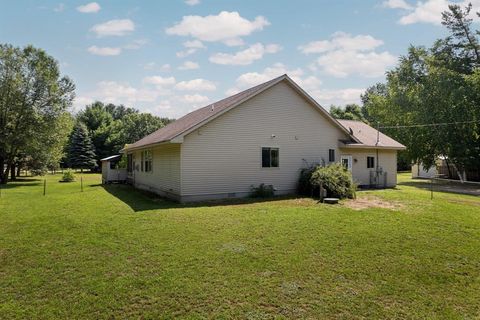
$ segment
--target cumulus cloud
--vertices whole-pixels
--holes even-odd
[[[118,55],[122,52],[122,48],[116,47],[102,47],[92,46],[88,48],[87,51],[92,54],[102,56],[114,56]]]
[[[186,36],[190,36],[200,41],[211,42],[222,42],[230,46],[243,44],[241,37],[247,36],[256,31],[263,30],[264,27],[270,24],[267,19],[262,16],[257,17],[251,21],[240,16],[238,12],[221,11],[218,15],[198,16],[193,15],[189,16],[184,16],[181,21],[171,27],[166,29],[166,33],[170,35]]]
[[[182,81],[177,83],[175,87],[175,89],[182,91],[212,91],[216,90],[216,84],[211,81],[204,79],[198,78],[200,79],[195,79],[187,81]]]
[[[236,54],[218,53],[210,56],[209,61],[216,64],[229,65],[248,65],[252,63],[257,60],[262,59],[265,54],[270,54],[278,52],[282,48],[276,44],[272,44],[264,45],[260,43],[257,43],[252,45],[248,48],[244,50],[234,53]]]
[[[202,95],[198,94],[193,94],[191,95],[186,95],[182,96],[182,100],[185,102],[194,106],[206,105],[210,100],[207,96]]]
[[[448,6],[452,4],[457,4],[463,7],[467,5],[471,2],[473,6],[471,17],[477,20],[479,19],[474,13],[480,8],[480,1],[478,0],[470,1],[472,0],[465,0],[460,2],[456,1],[440,0],[434,0],[418,1],[414,4],[410,4],[403,0],[391,0],[383,2],[383,6],[389,8],[402,10],[402,15],[398,22],[399,24],[406,25],[418,23],[428,23],[438,25],[440,25],[442,21],[442,12],[448,10]]]
[[[151,76],[147,77],[146,76],[143,80],[143,83],[150,84],[163,87],[167,86],[171,86],[175,85],[176,81],[177,80],[173,77],[152,76]]]
[[[235,82],[235,86],[227,90],[226,93],[227,95],[231,95],[239,92],[250,87],[257,85],[270,80],[276,77],[280,76],[284,74],[288,74],[292,79],[301,85],[302,77],[304,74],[303,70],[299,68],[295,69],[288,69],[284,64],[280,63],[276,63],[270,67],[265,68],[262,72],[251,72],[245,73],[241,75],[237,78]]]
[[[314,69],[317,65],[322,71],[335,77],[343,78],[353,74],[368,78],[379,77],[385,74],[386,69],[395,63],[397,58],[387,51],[380,52],[376,52],[375,49],[383,44],[382,40],[376,39],[370,35],[361,35],[353,36],[350,34],[342,32],[335,32],[329,40],[321,40],[311,42],[299,47],[300,51],[306,54],[320,54],[316,60],[314,65],[309,68]]]
[[[342,32],[337,32],[332,35],[330,40],[326,40],[314,41],[310,42],[305,45],[299,47],[300,51],[305,54],[323,53],[335,50],[362,51],[367,51],[375,49],[379,46],[383,45],[383,41],[375,38],[370,35],[361,35],[353,36],[350,34]]]
[[[197,69],[199,68],[199,64],[195,62],[191,61],[186,61],[177,69],[182,70],[190,70]]]
[[[101,10],[101,9],[100,5],[96,2],[92,2],[84,5],[81,5],[76,8],[77,10],[78,11],[82,13],[96,13]]]
[[[200,4],[200,0],[185,0],[185,3],[188,5],[192,6]]]
[[[177,57],[182,58],[183,58],[195,53],[196,52],[200,49],[204,49],[206,48],[202,42],[198,40],[194,40],[190,41],[187,41],[183,43],[183,45],[186,49],[182,51],[177,52],[176,55]]]
[[[396,9],[400,9],[409,10],[413,7],[404,0],[389,0],[383,2],[382,5],[383,6],[387,8]]]
[[[113,36],[124,36],[131,33],[135,30],[135,25],[133,21],[129,19],[117,19],[115,20],[111,20],[104,23],[99,24],[95,25],[90,30],[95,33],[98,37]]]
[[[64,3],[60,3],[55,7],[53,8],[54,12],[58,12],[56,13],[63,12],[65,9],[65,5]]]

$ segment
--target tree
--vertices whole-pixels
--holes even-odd
[[[344,108],[331,105],[330,109],[330,113],[334,118],[338,119],[351,120],[355,120],[364,122],[368,122],[365,118],[363,114],[362,109],[359,105],[355,104],[347,104]]]
[[[81,122],[77,122],[73,130],[69,141],[68,150],[68,163],[70,167],[77,169],[91,169],[97,166],[96,157],[93,145],[87,129],[85,125]]]
[[[401,57],[396,68],[387,73],[387,82],[382,86],[371,87],[362,97],[364,113],[371,122],[380,122],[382,126],[402,126],[398,128],[385,128],[386,133],[392,136],[407,146],[405,154],[410,161],[421,162],[427,167],[431,167],[438,156],[445,156],[447,160],[461,170],[478,169],[480,162],[478,155],[480,154],[480,77],[478,53],[479,49],[479,42],[471,28],[471,19],[467,18],[471,8],[470,4],[462,11],[458,5],[451,5],[448,12],[443,13],[443,23],[451,32],[449,37],[436,41],[432,48],[411,47],[406,56]]]
[[[109,137],[108,142],[112,149],[117,151],[123,148],[126,144],[130,144],[163,127],[173,120],[154,116],[148,113],[129,113],[121,119],[113,122],[112,126],[109,129]]]
[[[94,146],[98,164],[100,159],[116,153],[123,148],[125,143],[132,143],[146,135],[152,133],[171,121],[170,119],[162,118],[148,114],[139,113],[138,109],[128,108],[122,105],[107,104],[97,101],[89,105],[77,115],[77,120],[85,124],[88,130]]]
[[[7,183],[8,171],[10,170],[19,156],[28,152],[33,145],[42,143],[41,139],[45,138],[58,119],[64,115],[74,98],[74,85],[68,77],[61,77],[57,61],[43,50],[28,46],[24,48],[20,48],[9,45],[0,45],[0,183]],[[49,145],[44,144],[44,148],[49,149]]]

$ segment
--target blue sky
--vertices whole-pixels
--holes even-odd
[[[77,97],[74,106],[75,110],[97,99],[108,102],[120,103],[162,116],[178,117],[194,109],[284,73],[288,74],[313,96],[322,106],[358,102],[360,93],[369,86],[384,79],[384,73],[395,64],[400,55],[405,54],[409,44],[430,46],[435,39],[444,36],[446,31],[440,24],[440,13],[448,4],[448,0],[370,0],[335,1],[307,0],[285,1],[231,0],[106,1],[1,1],[0,16],[0,42],[21,46],[31,44],[44,49],[58,60],[63,72],[75,81]],[[480,0],[474,0],[474,8],[479,8]]]

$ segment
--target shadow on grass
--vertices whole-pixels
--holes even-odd
[[[433,183],[433,190],[439,192],[443,192],[461,194],[480,196],[480,186],[476,185],[462,184],[461,182],[453,181],[445,181],[435,180]],[[432,187],[431,181],[428,179],[415,179],[413,180],[405,181],[397,183],[400,186],[407,186],[414,187],[422,189],[430,190]]]
[[[15,181],[9,180],[7,184],[0,184],[0,188],[3,189],[11,189],[19,187],[37,186],[41,185],[43,180],[40,178],[26,178],[18,177]]]
[[[109,193],[123,202],[136,212],[161,209],[192,208],[207,207],[224,206],[239,205],[257,203],[269,202],[290,199],[294,199],[296,196],[285,196],[269,198],[240,198],[187,203],[179,203],[168,199],[162,198],[155,194],[145,191],[136,189],[129,185],[113,184],[109,185],[103,185],[104,189]]]

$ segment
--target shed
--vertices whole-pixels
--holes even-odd
[[[113,155],[100,160],[102,164],[101,168],[102,174],[102,183],[104,184],[116,182],[117,183],[122,183],[126,182],[127,172],[127,168],[117,168],[117,164],[121,159],[122,155]]]

